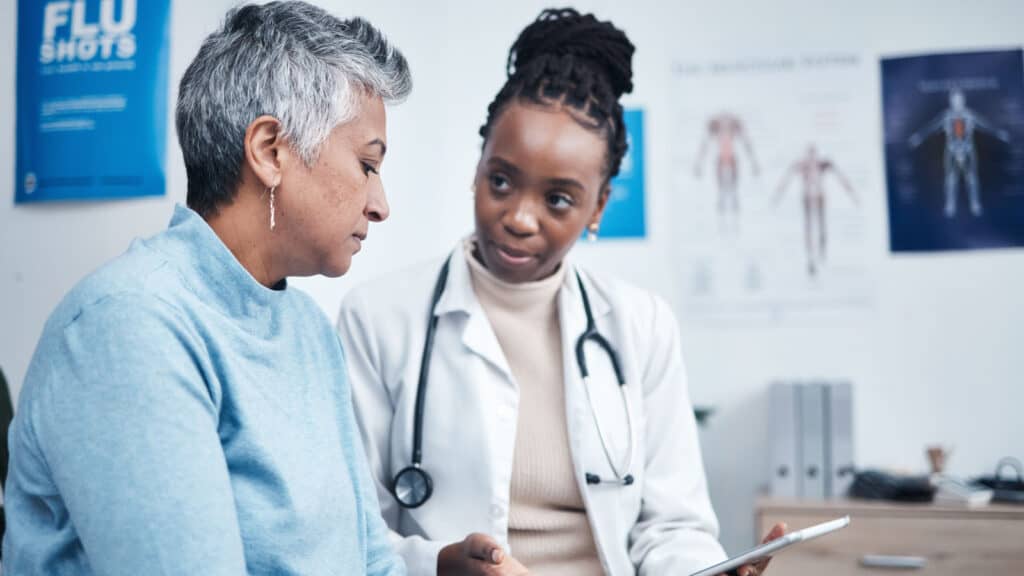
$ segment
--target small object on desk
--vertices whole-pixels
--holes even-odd
[[[982,486],[971,484],[954,477],[946,475],[940,475],[935,478],[936,491],[933,499],[936,504],[958,506],[974,507],[987,505],[992,500],[993,491]]]
[[[1024,467],[1018,459],[1011,457],[1007,457],[998,461],[994,476],[984,476],[974,479],[975,483],[993,490],[993,501],[1020,504],[1024,504]],[[1002,474],[1003,469],[1008,467],[1016,472],[1016,479],[1004,478]]]
[[[946,447],[939,445],[931,445],[926,448],[926,452],[932,474],[941,474],[944,472],[950,456],[952,452],[951,448]]]
[[[924,568],[927,563],[927,559],[920,556],[907,556],[867,554],[860,558],[860,565],[869,568],[896,569],[917,569]]]
[[[849,495],[854,498],[877,500],[889,500],[907,502],[928,502],[932,501],[935,489],[928,476],[904,475],[894,474],[877,470],[865,470],[857,473],[849,491]]]

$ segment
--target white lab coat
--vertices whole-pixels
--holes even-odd
[[[510,491],[517,420],[518,388],[492,328],[473,291],[461,242],[452,253],[448,282],[435,310],[439,316],[426,393],[423,432],[423,467],[433,476],[433,495],[421,508],[402,509],[387,489],[395,473],[411,463],[414,408],[431,295],[443,260],[438,260],[358,286],[344,298],[338,326],[348,363],[356,413],[386,523],[411,575],[434,575],[439,549],[474,532],[488,533],[507,546]],[[694,417],[688,395],[676,322],[666,302],[645,291],[581,271],[598,329],[619,353],[633,407],[637,451],[629,468],[637,481],[631,486],[585,484],[585,472],[614,477],[596,432],[575,357],[575,342],[586,326],[574,265],[569,265],[558,299],[561,326],[568,433],[576,476],[604,570],[612,576],[689,574],[726,558],[717,540],[717,521],[709,501]],[[611,365],[597,346],[586,346],[594,405],[600,415],[616,464],[627,454],[627,421]]]

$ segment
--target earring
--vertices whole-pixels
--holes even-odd
[[[274,205],[276,185],[270,188],[269,191],[270,225],[270,230],[273,231],[276,225],[275,216],[275,203]]]
[[[590,243],[597,241],[598,224],[593,222],[588,228],[587,235],[587,239]]]

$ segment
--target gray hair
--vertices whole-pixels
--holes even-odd
[[[309,167],[317,160],[321,146],[335,127],[356,117],[361,96],[368,94],[381,97],[386,103],[401,101],[411,91],[411,78],[405,58],[369,23],[359,17],[342,21],[321,9],[301,1],[277,1],[262,5],[244,5],[229,11],[221,28],[207,37],[181,80],[176,111],[176,126],[188,178],[188,205],[202,215],[215,214],[220,206],[231,203],[240,179],[244,153],[244,134],[249,124],[260,115],[270,115],[282,122],[282,136]]]

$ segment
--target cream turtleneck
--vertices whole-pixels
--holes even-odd
[[[558,296],[565,274],[564,266],[540,281],[514,284],[503,281],[489,271],[473,255],[474,243],[467,239],[464,252],[469,265],[474,292],[488,318],[519,388],[519,406],[510,495],[509,538],[511,553],[535,575],[594,575],[603,573],[574,472],[567,430],[562,349],[558,308]]]

